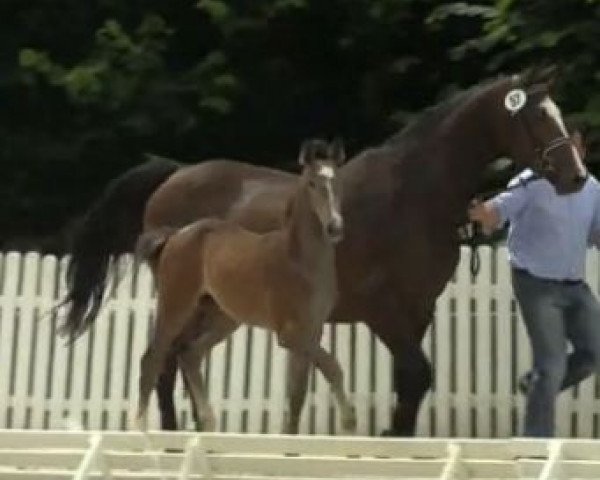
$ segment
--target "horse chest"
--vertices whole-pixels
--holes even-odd
[[[330,262],[308,268],[304,265],[290,263],[286,269],[285,274],[277,277],[277,281],[271,282],[267,287],[269,315],[273,316],[278,322],[291,320],[301,322],[324,321],[332,309],[337,299],[337,282],[335,270],[333,266],[333,257]]]

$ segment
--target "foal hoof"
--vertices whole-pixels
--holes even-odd
[[[345,433],[351,434],[356,432],[357,426],[357,418],[355,409],[351,408],[348,414],[344,415],[342,419],[342,428]]]
[[[299,427],[300,426],[287,423],[282,427],[281,434],[286,435],[298,435],[299,433]]]
[[[214,432],[216,429],[216,420],[214,416],[215,415],[207,415],[207,416],[201,419],[202,431],[209,432]]]
[[[147,417],[146,415],[142,415],[140,416],[136,416],[133,421],[133,425],[135,429],[144,432],[146,432],[148,428],[148,424]]]

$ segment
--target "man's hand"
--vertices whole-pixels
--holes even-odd
[[[481,225],[483,233],[489,235],[500,226],[501,217],[491,202],[482,202],[478,200],[473,200],[468,210],[468,216],[471,221],[477,222]]]

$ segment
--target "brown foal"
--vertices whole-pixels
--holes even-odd
[[[290,362],[287,388],[289,405],[284,431],[291,434],[298,431],[299,416],[304,399],[303,385],[294,385],[299,376],[292,371],[309,362],[314,363],[330,384],[341,409],[342,426],[347,431],[353,430],[356,424],[355,413],[343,390],[343,373],[335,357],[320,346],[323,325],[329,316],[337,300],[337,282],[335,264],[335,245],[343,236],[343,220],[340,212],[341,190],[337,172],[344,159],[343,147],[335,140],[331,145],[319,140],[309,140],[302,145],[299,158],[302,171],[295,194],[290,198],[282,228],[263,234],[254,233],[230,221],[207,219],[196,222],[179,230],[150,232],[139,238],[139,253],[152,264],[158,288],[157,324],[153,340],[141,361],[140,394],[137,418],[139,428],[146,429],[146,412],[150,395],[171,349],[176,348],[179,364],[185,376],[196,410],[205,430],[213,430],[215,426],[214,414],[208,402],[199,365],[204,354],[243,323],[272,330],[277,334],[279,344],[306,361]]]

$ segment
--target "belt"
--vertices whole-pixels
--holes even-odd
[[[539,277],[530,273],[528,270],[518,267],[512,266],[513,271],[517,273],[529,276],[539,280],[556,283],[564,285],[577,285],[581,284],[585,281],[581,279],[552,279]]]

